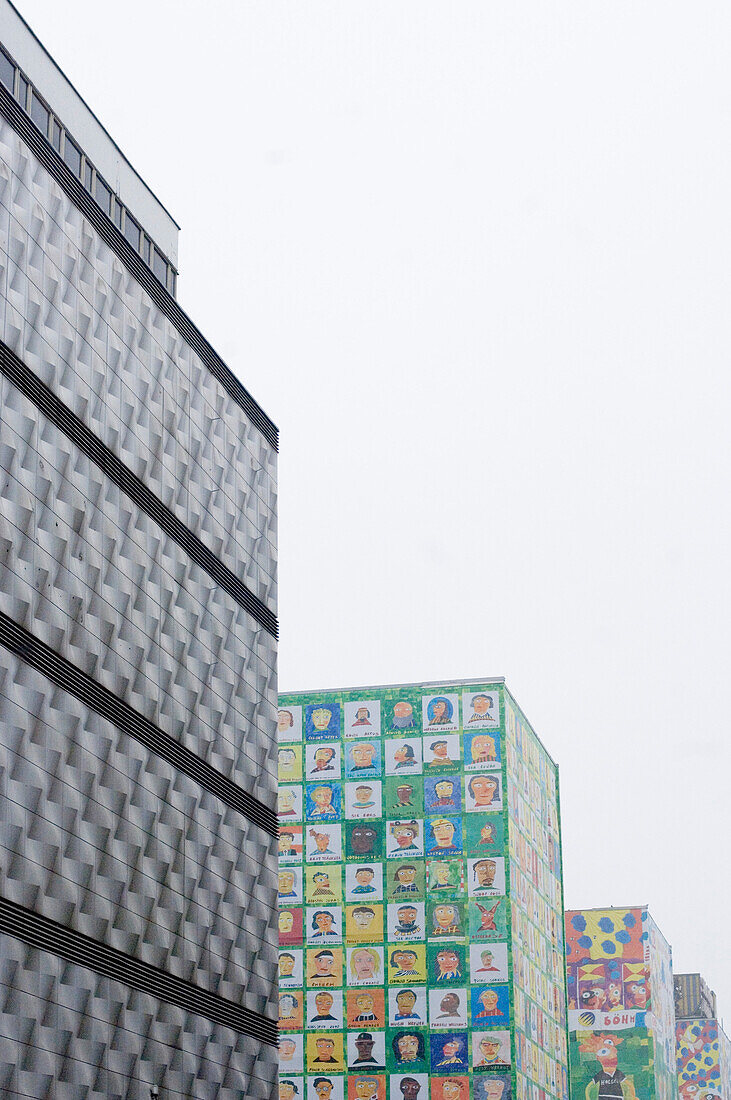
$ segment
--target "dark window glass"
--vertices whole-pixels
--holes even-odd
[[[51,140],[56,150],[60,152],[61,144],[61,128],[55,117],[51,123]]]
[[[153,265],[153,272],[163,285],[166,285],[167,271],[167,262],[163,256],[156,249],[154,250]]]
[[[168,267],[167,288],[170,293],[174,295],[175,291],[175,287],[176,277],[172,266]]]
[[[122,224],[122,214],[123,208],[119,202],[115,200],[114,209],[114,221],[121,230]]]
[[[15,67],[10,61],[4,53],[0,50],[0,79],[5,86],[12,94],[14,91],[14,83]]]
[[[48,135],[49,111],[38,97],[33,93],[31,101],[31,118],[42,133],[47,137]]]
[[[140,230],[138,226],[128,213],[126,215],[124,233],[131,246],[137,251],[139,251],[140,245]]]
[[[27,109],[27,105],[28,89],[29,85],[27,80],[19,72],[18,79],[18,100],[23,109]]]
[[[143,240],[143,246],[142,253],[145,263],[150,264],[150,249],[151,247],[149,239],[145,237]]]
[[[95,183],[95,197],[97,202],[107,215],[110,213],[111,200],[112,194],[110,190],[98,174]]]
[[[81,152],[75,144],[67,134],[66,137],[64,152],[64,159],[67,165],[77,177],[80,175],[81,165]]]
[[[91,192],[92,188],[92,170],[91,166],[89,162],[85,162],[84,169],[84,184],[87,190]]]

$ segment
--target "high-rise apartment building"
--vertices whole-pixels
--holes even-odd
[[[731,1100],[731,1043],[718,1017],[716,996],[699,973],[676,974],[674,978],[678,1088],[680,1100]]]
[[[280,1100],[566,1100],[568,1093],[560,822],[557,768],[501,679],[306,692],[280,696],[279,724],[280,912]]]
[[[176,302],[176,225],[8,1],[0,0],[0,866],[0,1094],[4,1099],[145,1100],[157,1089],[161,1100],[248,1100],[276,1095],[276,523],[276,428]]]
[[[676,1096],[672,957],[670,948],[646,907],[591,909],[566,912],[566,944],[571,1092],[575,1100],[615,1097],[619,1100],[673,1100]]]

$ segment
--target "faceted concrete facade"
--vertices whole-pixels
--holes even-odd
[[[276,1019],[276,862],[273,830],[258,825],[18,657],[0,647],[0,860],[3,898],[270,1019]],[[276,640],[4,376],[0,380],[0,612],[118,697],[226,778],[273,810],[275,799]],[[276,613],[276,452],[7,121],[0,117],[0,339],[271,611]],[[0,946],[0,1090],[4,1097],[148,1100],[150,1083],[159,1085],[161,1100],[258,1098],[276,1095],[276,1047],[5,935]]]

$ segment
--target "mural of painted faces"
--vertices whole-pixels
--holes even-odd
[[[427,736],[423,737],[423,751],[425,771],[428,774],[440,770],[449,770],[453,772],[460,764],[460,746],[458,734],[449,734],[442,737]]]
[[[347,856],[365,860],[372,858],[378,858],[380,855],[379,834],[375,827],[365,822],[347,823],[346,828],[346,852]]]
[[[305,710],[305,737],[307,741],[326,740],[335,741],[340,735],[340,709],[339,704],[328,703],[327,705],[319,704],[308,705]]]
[[[379,863],[348,864],[345,869],[346,895],[346,901],[380,901],[383,897],[383,866]]]
[[[500,768],[500,743],[498,734],[471,732],[466,731],[464,737],[465,771],[473,771],[485,769]]]
[[[439,1075],[450,1074],[468,1069],[468,1041],[466,1032],[449,1032],[443,1035],[433,1035],[431,1043],[431,1065],[432,1073]]]
[[[345,737],[349,739],[367,737],[379,737],[381,730],[381,719],[380,700],[364,699],[354,701],[346,702],[344,706],[344,723]]]
[[[499,698],[497,692],[479,692],[474,694],[466,691],[463,694],[463,703],[464,725],[465,733],[469,730],[495,727],[499,725]]]
[[[381,782],[377,780],[371,780],[367,782],[355,782],[347,783],[345,789],[345,816],[349,819],[370,819],[380,818],[382,814],[382,801]]]
[[[316,825],[308,825],[305,830],[306,852],[307,861],[312,863],[333,862],[339,861],[342,857],[341,828],[340,824],[322,824],[318,822]]]
[[[348,985],[355,986],[383,985],[384,961],[383,947],[375,946],[359,946],[347,949],[347,977]]]
[[[388,823],[386,836],[387,854],[388,858],[401,858],[405,857],[412,858],[423,855],[422,834],[422,823],[414,819],[405,821],[399,820]]]
[[[316,784],[308,784],[306,791],[306,821],[329,821],[336,820],[340,817],[341,809],[341,799],[342,789],[340,783],[328,781]]]
[[[458,813],[461,809],[462,800],[461,791],[461,778],[457,775],[427,776],[424,780],[424,804],[426,814],[432,814]]]
[[[456,816],[434,816],[427,826],[427,855],[434,856],[451,855],[462,851],[462,827],[461,818]]]
[[[467,863],[468,867],[467,874],[468,893],[472,897],[487,897],[505,894],[505,861],[503,857],[484,857],[477,859],[468,859]]]
[[[385,775],[393,775],[402,776],[407,779],[412,775],[422,775],[422,743],[419,737],[388,740],[385,745]]]
[[[308,943],[342,943],[342,911],[339,906],[317,907],[307,907],[305,919]]]

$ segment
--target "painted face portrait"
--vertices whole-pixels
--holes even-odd
[[[477,774],[471,777],[467,784],[467,789],[474,802],[474,806],[468,806],[468,809],[477,810],[489,810],[499,799],[499,780],[497,776],[489,774]]]
[[[364,825],[357,825],[352,828],[350,832],[350,847],[353,854],[365,856],[374,855],[377,836],[376,830],[373,827]]]
[[[413,716],[413,707],[408,701],[398,701],[393,708],[393,717],[391,725],[392,730],[399,730],[415,728],[415,722]]]

